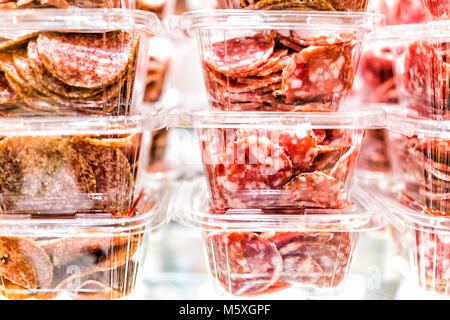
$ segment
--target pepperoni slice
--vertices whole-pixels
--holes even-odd
[[[340,208],[346,205],[345,195],[342,182],[332,177],[321,172],[312,172],[308,173],[303,173],[297,176],[284,186],[281,202],[289,204],[295,203],[299,206],[304,207],[335,208]]]
[[[211,47],[206,49],[204,55],[205,62],[214,70],[228,76],[238,76],[241,74],[247,74],[252,70],[256,69],[268,61],[274,50],[274,41],[261,35],[252,37],[243,37],[230,39],[222,42],[214,43]]]
[[[64,83],[72,86],[90,89],[102,88],[107,86],[118,80],[127,70],[128,65],[134,56],[137,41],[132,34],[123,32],[109,32],[100,34],[78,33],[40,33],[37,39],[37,48],[41,59],[46,69],[55,77]]]
[[[294,55],[283,72],[282,88],[281,92],[285,95],[288,102],[292,102],[297,100],[316,101],[320,102],[329,101],[336,102],[349,93],[352,87],[354,79],[354,73],[351,58],[343,47],[336,45],[331,46],[311,46]]]
[[[215,164],[213,181],[212,185],[216,186],[222,196],[228,203],[230,207],[237,208],[248,205],[255,205],[260,206],[262,202],[273,201],[270,194],[274,190],[281,190],[282,186],[288,182],[292,175],[292,164],[285,152],[279,145],[274,144],[268,139],[264,137],[249,136],[238,139],[234,142],[227,145],[225,152],[218,159],[219,164]]]
[[[234,233],[224,233],[207,236],[207,244],[209,257],[212,273],[226,290],[235,295],[252,295],[262,293],[273,286],[278,280],[282,271],[282,259],[274,244],[269,241],[261,239],[257,234],[248,232],[236,232]]]

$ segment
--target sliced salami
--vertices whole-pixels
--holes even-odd
[[[291,102],[301,100],[323,102],[338,102],[342,97],[346,96],[352,87],[354,79],[354,73],[351,58],[341,46],[334,45],[332,46],[311,46],[294,55],[291,60],[283,71],[282,92],[286,97],[287,102]]]
[[[40,248],[32,241],[25,238],[11,237],[0,237],[0,274],[13,283],[28,289],[48,288],[52,280],[52,268],[50,260],[45,251]]]
[[[235,295],[249,295],[261,293],[270,288],[277,282],[282,271],[282,267],[283,263],[280,255],[274,244],[266,240],[261,239],[257,234],[248,232],[222,233],[208,236],[207,241],[208,252],[211,264],[211,270],[213,274],[226,290]]]
[[[91,89],[103,88],[113,83],[123,76],[127,70],[128,65],[134,56],[137,40],[135,35],[124,32],[110,32],[98,34],[80,33],[75,34],[67,33],[40,33],[37,39],[37,47],[39,55],[46,69],[55,77],[66,84],[77,87]]]
[[[68,98],[72,98],[85,99],[96,95],[100,93],[100,89],[87,89],[74,87],[66,84],[51,75],[49,71],[45,68],[39,55],[37,49],[37,45],[35,40],[33,40],[28,43],[27,52],[28,63],[33,71],[33,76],[39,84],[42,89],[41,92],[48,94],[51,92]]]
[[[274,41],[261,35],[258,35],[253,37],[247,37],[235,38],[220,42],[215,43],[204,51],[204,59],[208,66],[214,70],[228,76],[238,76],[241,74],[248,74],[250,70],[254,70],[268,61],[274,50]]]
[[[4,73],[0,71],[0,109],[2,109],[2,106],[6,106],[14,104],[17,102],[17,96],[14,90],[10,87],[8,82],[5,77]]]
[[[268,139],[264,137],[248,136],[236,140],[235,142],[228,144],[224,153],[219,157],[218,162],[214,168],[214,184],[220,191],[222,198],[226,199],[230,207],[235,208],[240,208],[247,205],[261,205],[261,202],[273,201],[270,194],[271,190],[281,190],[282,186],[288,182],[292,175],[292,164],[285,152],[279,145],[275,145]],[[264,191],[270,193],[265,196],[263,195]]]
[[[284,186],[281,202],[290,204],[295,203],[301,207],[337,208],[339,208],[346,204],[345,199],[345,195],[342,182],[332,177],[321,172],[313,172],[309,173],[303,173],[297,176]]]

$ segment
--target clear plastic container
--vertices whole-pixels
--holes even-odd
[[[3,11],[0,23],[0,37],[5,38],[0,44],[0,115],[6,117],[24,116],[119,115],[127,115],[136,111],[137,106],[142,100],[145,81],[145,65],[148,59],[148,49],[150,38],[156,34],[163,36],[165,29],[153,13],[132,10],[114,9],[93,9],[77,10],[55,9],[43,9],[35,11],[31,10]]]
[[[407,249],[407,253],[411,270],[417,275],[418,285],[432,292],[446,296],[450,296],[450,219],[447,217],[441,217],[432,215],[413,202],[405,201],[403,205],[390,199],[383,198],[384,205],[389,208],[392,223],[403,242],[403,250]]]
[[[149,148],[151,132],[162,127],[158,115],[136,116],[124,117],[101,117],[0,119],[0,159],[1,165],[0,214],[30,214],[39,216],[56,215],[70,215],[78,213],[92,213],[118,215],[128,212],[136,199],[135,188],[141,175],[141,167],[146,165],[146,154],[140,151]]]
[[[400,114],[388,114],[387,123],[389,131],[389,150],[393,164],[393,172],[396,176],[396,180],[404,186],[397,196],[417,203],[423,210],[436,215],[450,215],[449,194],[449,181],[450,169],[449,165],[450,121],[440,121],[417,119]]]
[[[372,1],[369,10],[372,9],[377,12],[385,14],[386,18],[386,25],[395,25],[426,22],[426,10],[424,6],[423,0],[379,0],[377,1]]]
[[[450,18],[450,1],[448,0],[423,0],[425,6],[427,10],[427,18],[429,21],[440,20],[449,20]]]
[[[89,213],[77,214],[70,217],[40,216],[39,217],[27,214],[0,214],[0,294],[9,300],[38,299],[79,299],[84,300],[103,299],[118,299],[130,295],[139,283],[146,245],[150,233],[166,222],[166,208],[169,194],[161,190],[156,190],[150,186],[141,185],[137,191],[139,196],[134,202],[133,208],[121,217],[114,217],[108,214],[95,214]]]
[[[172,19],[171,25],[194,35],[197,39],[209,101],[213,108],[230,111],[335,111],[351,91],[365,35],[372,29],[373,25],[384,21],[384,16],[364,13],[339,13],[309,12],[299,13],[280,11],[217,10],[190,12],[186,13],[176,19]]]
[[[257,10],[283,10],[306,11],[339,11],[362,12],[368,8],[369,0],[333,0],[327,1],[289,0],[282,1],[280,0],[212,0],[215,2],[218,9],[234,9]]]
[[[399,100],[403,107],[413,111],[419,116],[437,120],[445,120],[449,118],[449,111],[450,95],[449,88],[450,68],[449,58],[450,52],[450,21],[440,21],[427,24],[413,24],[387,27],[377,32],[380,41],[389,41],[394,44],[395,64],[394,75],[396,80]]]
[[[315,207],[320,208],[342,208],[350,205],[347,196],[358,160],[362,139],[365,129],[371,126],[375,127],[383,121],[385,112],[379,111],[351,113],[283,113],[261,112],[208,112],[180,113],[171,115],[174,126],[188,126],[196,128],[200,144],[205,175],[208,182],[212,205],[216,210],[249,208],[270,209]]]
[[[65,9],[70,8],[112,8],[135,9],[136,5],[136,0],[26,0],[22,1],[18,0],[2,0],[0,3],[0,10],[16,10],[32,8],[61,8]]]
[[[276,292],[287,289],[298,289],[297,297],[301,298],[305,295],[315,297],[335,294],[342,288],[352,266],[360,232],[383,227],[384,219],[377,207],[363,193],[352,194],[353,206],[345,209],[310,209],[299,212],[294,210],[289,215],[276,211],[266,214],[260,210],[241,209],[237,210],[229,210],[224,214],[216,214],[209,206],[204,184],[198,184],[186,193],[184,197],[173,203],[175,218],[181,223],[201,231],[208,270],[216,290],[221,293],[227,293],[237,296],[257,296]]]

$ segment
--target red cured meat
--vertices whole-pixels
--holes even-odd
[[[0,107],[3,105],[8,105],[17,102],[17,96],[15,92],[10,87],[7,80],[6,79],[3,72],[0,71]]]
[[[426,14],[424,5],[423,1],[413,0],[379,0],[379,12],[385,14],[386,20],[386,25],[393,25],[404,24],[419,23],[426,22]]]
[[[288,182],[292,175],[292,164],[283,149],[279,146],[274,144],[268,139],[264,137],[250,136],[249,137],[239,138],[235,142],[228,144],[224,153],[218,157],[218,162],[214,168],[211,184],[215,186],[219,191],[221,198],[228,202],[229,207],[236,208],[241,208],[251,204],[261,206],[266,201],[272,201],[269,197],[265,198],[259,191],[279,190]]]
[[[444,62],[441,56],[441,52],[438,45],[423,41],[418,41],[409,45],[405,57],[405,69],[404,78],[405,88],[413,100],[434,108],[438,110],[448,109],[449,93],[447,78],[450,73],[450,66]]]
[[[332,46],[311,46],[294,55],[283,72],[282,88],[281,93],[285,95],[287,102],[301,100],[323,102],[337,102],[349,93],[352,87],[354,79],[354,73],[351,58],[341,46],[334,45]]]
[[[236,232],[234,233],[221,233],[208,236],[207,241],[208,252],[211,270],[213,274],[223,287],[229,292],[235,295],[251,295],[262,293],[273,286],[278,280],[281,274],[283,261],[274,244],[266,240],[261,239],[257,234],[248,232]]]
[[[438,18],[448,19],[450,16],[450,0],[424,0],[425,5],[428,11],[433,17]]]
[[[417,261],[419,279],[422,284],[430,290],[446,295],[450,295],[450,234],[446,233],[440,234],[438,230],[434,230],[430,229],[430,232],[424,231],[416,231]]]
[[[246,37],[230,39],[226,41],[214,43],[210,48],[205,49],[204,58],[209,67],[225,75],[232,76],[238,76],[241,74],[248,74],[250,70],[254,70],[268,61],[274,50],[274,41],[263,37],[264,36],[256,36],[254,37]]]
[[[316,141],[316,138],[312,129],[299,125],[295,128],[291,128],[287,130],[244,130],[239,132],[238,137],[245,137],[253,135],[260,137],[265,137],[272,141],[275,145],[279,145],[285,152],[291,162],[294,173],[305,171],[312,163],[318,152]]]
[[[347,204],[344,195],[342,182],[332,177],[321,172],[312,172],[310,173],[303,173],[297,176],[284,186],[283,193],[281,201],[289,203],[297,203],[298,206],[303,207],[335,208],[339,208]]]
[[[292,31],[289,39],[294,42],[301,46],[305,47],[312,46],[319,46],[340,45],[349,47],[353,47],[356,43],[357,38],[356,38],[355,34],[351,33],[346,33],[331,35],[329,34],[320,36],[314,35],[316,36],[309,36]]]

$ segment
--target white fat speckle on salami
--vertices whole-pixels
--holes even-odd
[[[96,33],[40,33],[37,39],[37,46],[40,57],[47,70],[56,78],[68,85],[83,88],[94,89],[108,86],[119,79],[126,72],[128,65],[134,56],[137,40],[132,33],[118,32]]]

